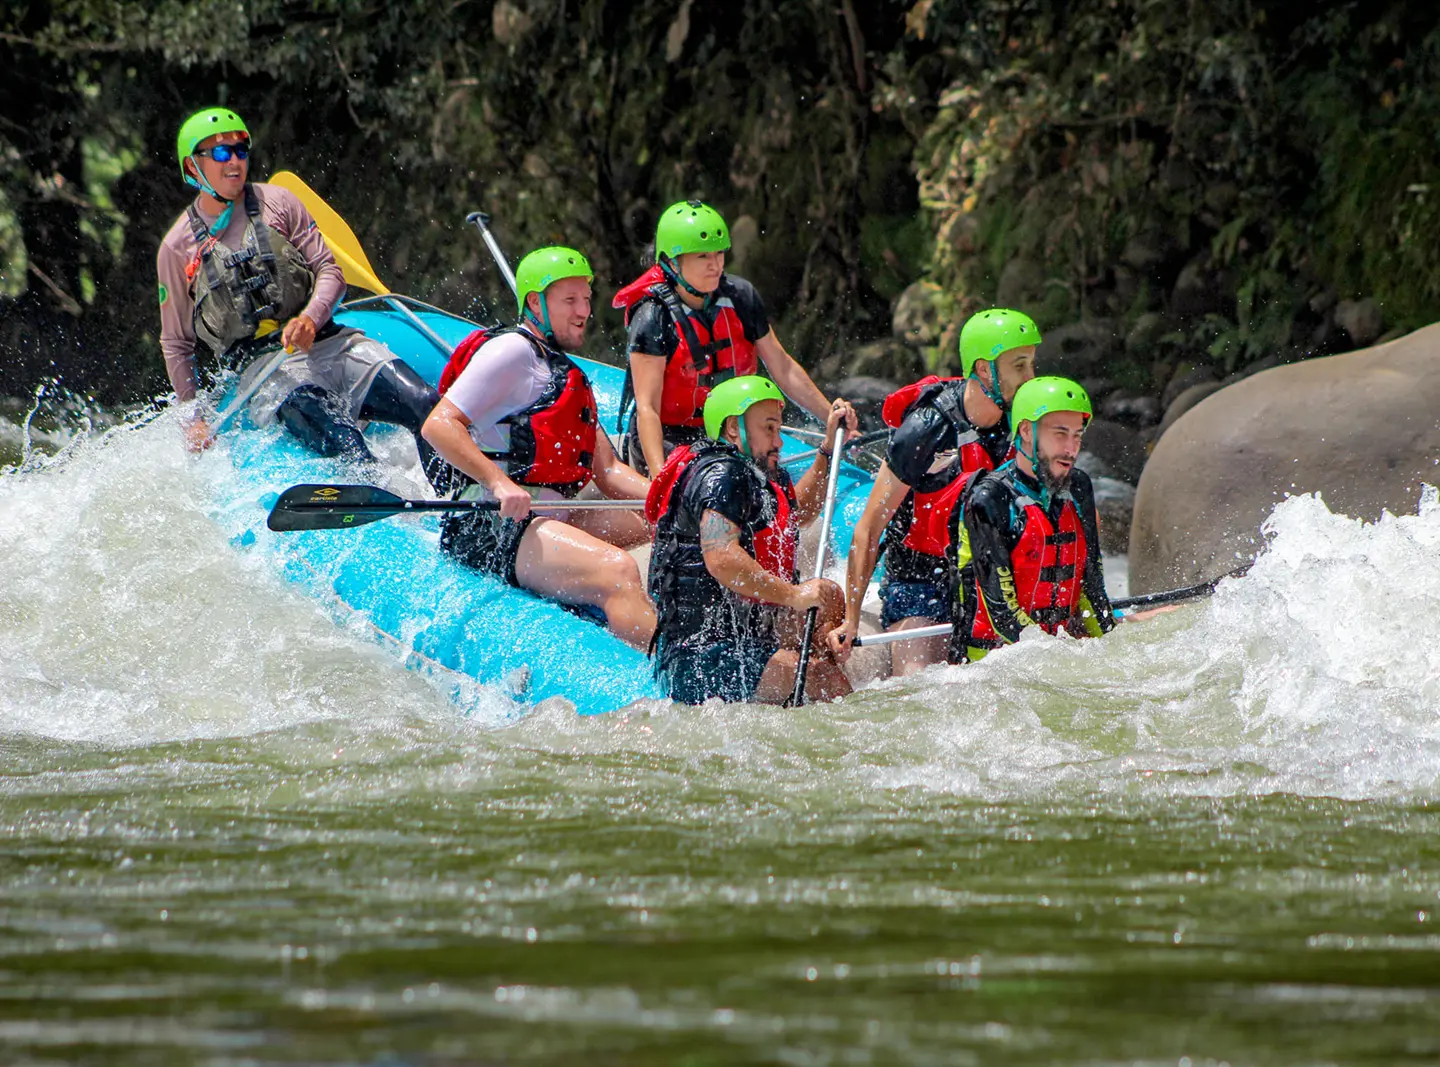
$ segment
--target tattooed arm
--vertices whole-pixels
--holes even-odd
[[[818,604],[818,598],[801,586],[792,585],[767,572],[742,546],[739,527],[714,510],[706,509],[702,514],[700,526],[700,545],[707,571],[722,585],[739,595],[803,611]]]

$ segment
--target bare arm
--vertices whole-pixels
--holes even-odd
[[[665,459],[664,452],[663,429],[660,413],[664,374],[667,361],[664,357],[632,352],[630,356],[632,383],[636,401],[637,432],[646,465],[652,476],[660,471]]]
[[[771,377],[788,397],[818,419],[823,421],[828,417],[830,402],[813,382],[807,372],[800,366],[779,341],[772,328],[756,345],[756,351]]]
[[[884,531],[912,488],[892,473],[887,465],[882,464],[874,483],[864,511],[854,530],[851,548],[847,563],[846,606],[847,621],[852,619],[858,622],[863,601],[877,564],[879,543]]]
[[[766,570],[740,545],[740,528],[714,510],[707,509],[702,513],[700,529],[700,545],[707,570],[723,586],[739,595],[802,611],[819,604],[819,596],[813,593],[806,595],[805,587],[789,584]]]
[[[884,532],[911,488],[894,474],[886,463],[882,463],[861,517],[854,528],[847,564],[845,595],[845,619],[832,633],[829,639],[831,649],[843,663],[848,657],[859,628],[863,601],[877,564],[879,543]]]
[[[488,489],[501,504],[501,514],[508,518],[521,518],[529,512],[531,495],[508,478],[496,463],[483,453],[471,437],[469,431],[470,421],[459,408],[443,397],[421,428],[422,435],[445,461]]]
[[[592,467],[597,485],[606,496],[615,499],[632,499],[643,498],[647,495],[650,485],[650,481],[619,460],[608,437],[603,431],[598,431]]]

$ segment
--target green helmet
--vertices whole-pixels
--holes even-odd
[[[768,378],[753,375],[733,378],[723,382],[710,391],[705,403],[703,415],[706,434],[713,439],[719,439],[725,420],[732,416],[741,416],[754,404],[767,400],[778,400],[784,406],[785,397],[776,384]]]
[[[526,298],[530,292],[543,293],[554,282],[567,278],[578,277],[593,281],[594,274],[584,255],[573,249],[561,246],[549,246],[534,250],[522,259],[515,273],[518,309],[522,315],[525,311]]]
[[[980,312],[970,318],[962,328],[959,341],[963,377],[970,377],[977,362],[994,360],[1006,351],[1019,347],[1039,344],[1042,336],[1033,320],[1021,312],[996,308]]]
[[[216,134],[231,132],[241,132],[249,139],[250,134],[243,120],[232,110],[217,107],[203,110],[191,116],[180,127],[176,142],[176,152],[182,175],[189,182],[191,176],[185,172],[184,161],[193,154],[200,142]]]
[[[688,200],[672,205],[661,214],[656,230],[656,259],[658,263],[662,255],[673,257],[686,253],[724,251],[731,247],[728,229],[722,216],[714,209],[697,200]]]
[[[1012,403],[1010,420],[1012,439],[1018,439],[1019,423],[1026,421],[1036,422],[1045,415],[1056,411],[1077,412],[1083,415],[1087,424],[1093,413],[1091,402],[1085,390],[1077,383],[1067,378],[1048,376],[1031,379],[1019,387]]]

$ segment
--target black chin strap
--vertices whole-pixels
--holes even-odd
[[[659,264],[666,279],[671,285],[682,288],[692,295],[708,304],[711,294],[703,293],[696,289],[683,277],[673,261],[669,256],[662,253],[659,258]]]

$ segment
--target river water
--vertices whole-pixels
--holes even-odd
[[[0,1061],[27,1064],[665,1064],[1434,1063],[1440,1057],[1440,505],[1428,499],[1415,514],[1364,526],[1303,497],[1277,509],[1266,555],[1211,599],[1091,642],[1033,638],[977,664],[874,686],[837,705],[805,708],[641,706],[584,721],[556,702],[520,720],[498,692],[467,718],[363,633],[349,631],[225,537],[201,503],[224,462],[181,455],[176,428],[164,419],[75,440],[62,454],[0,475]]]

